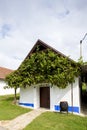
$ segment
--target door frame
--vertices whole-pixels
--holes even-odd
[[[40,101],[40,107],[50,109],[50,87],[49,86],[43,87],[43,86],[39,88],[39,92],[40,98],[39,103]],[[48,93],[47,97],[48,99],[47,100],[49,101],[45,102],[49,104],[47,104],[48,106],[49,107],[43,106],[42,107],[41,101],[42,99],[41,100],[41,95],[42,93],[42,96],[43,98],[44,92],[41,93],[41,92],[42,90],[40,89],[45,89],[45,91],[47,87],[48,91],[47,89]],[[46,94],[47,94],[47,93],[46,92]],[[46,97],[45,96],[45,98],[46,98]]]

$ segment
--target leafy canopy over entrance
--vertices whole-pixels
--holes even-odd
[[[76,78],[79,74],[79,71],[80,69],[78,64],[73,61],[69,60],[67,57],[59,56],[54,52],[48,49],[44,51],[36,51],[36,52],[32,54],[26,59],[24,61],[19,68],[19,69],[14,72],[10,75],[6,77],[6,80],[10,86],[22,86],[26,87],[26,85],[34,85],[40,83],[50,83],[56,85],[60,88],[65,88],[68,84],[74,82],[75,76]]]

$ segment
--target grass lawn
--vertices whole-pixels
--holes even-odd
[[[10,120],[22,114],[30,111],[30,109],[21,107],[13,104],[13,99],[14,101],[13,95],[8,96],[8,95],[4,96],[0,96],[0,120]]]
[[[35,119],[31,124],[27,126],[24,130],[87,130],[87,117],[82,117],[75,115],[70,114],[66,115],[68,114],[63,114],[51,112],[48,112],[44,113],[40,116]]]

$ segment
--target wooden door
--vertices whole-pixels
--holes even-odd
[[[40,90],[40,107],[46,108],[50,108],[50,87],[41,87]]]

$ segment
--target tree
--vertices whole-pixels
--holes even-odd
[[[18,71],[18,70],[15,71],[6,76],[5,80],[8,86],[6,87],[9,88],[14,88],[15,92],[14,97],[14,103],[16,103],[16,91],[19,86],[19,84],[20,82],[18,81],[21,81]]]

